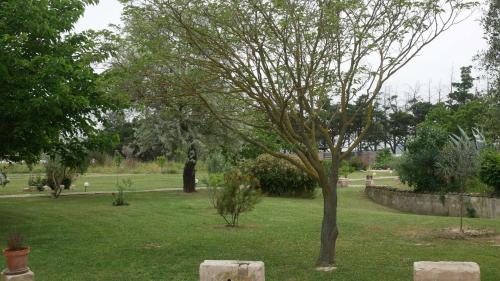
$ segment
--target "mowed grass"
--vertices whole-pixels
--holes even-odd
[[[73,184],[74,188],[70,190],[64,190],[63,193],[84,192],[84,183],[87,182],[91,185],[87,190],[88,192],[99,191],[115,191],[117,181],[128,179],[132,180],[132,185],[129,191],[136,191],[166,188],[182,188],[182,170],[174,174],[155,172],[157,173],[126,173],[125,171],[122,173],[87,173],[78,177],[78,178]],[[9,173],[8,177],[10,181],[5,187],[0,187],[0,195],[21,194],[49,194],[49,192],[26,192],[22,190],[28,186],[29,174],[25,173]],[[364,180],[367,172],[357,171],[349,175],[348,179],[354,179],[350,184],[357,185],[365,185]],[[205,169],[197,171],[196,176],[199,180],[198,186],[204,186],[202,179],[205,179],[209,176]],[[376,179],[374,183],[384,185],[394,185],[394,179]],[[382,177],[395,176],[395,174],[383,171],[376,173],[375,177]],[[44,176],[42,173],[35,174]],[[107,171],[105,168],[103,171]]]
[[[127,189],[130,191],[136,191],[152,189],[169,188],[182,188],[182,174],[163,174],[159,173],[153,174],[125,174],[88,173],[81,176],[73,183],[74,187],[70,190],[64,190],[63,193],[80,192],[84,192],[84,183],[87,182],[91,185],[87,190],[88,192],[99,191],[115,191],[117,188],[116,183],[124,179],[130,179],[132,182],[132,187]],[[9,174],[8,177],[10,181],[4,188],[0,187],[0,195],[17,194],[36,194],[45,193],[49,194],[49,192],[24,192],[23,189],[28,186],[29,174]],[[199,185],[202,186],[201,179],[208,176],[204,170],[200,172],[197,172],[197,176],[200,180]]]
[[[500,281],[500,235],[464,240],[451,240],[436,237],[433,233],[445,227],[457,227],[458,218],[413,215],[397,212],[373,203],[365,196],[361,187],[351,187],[339,190],[339,212],[340,234],[337,251],[337,271],[328,273],[314,271],[314,263],[318,252],[323,199],[264,198],[254,211],[244,215],[238,228],[223,227],[223,221],[210,205],[206,192],[202,191],[195,194],[184,194],[180,192],[162,192],[126,194],[130,206],[112,207],[110,195],[70,196],[56,199],[44,198],[0,199],[0,238],[16,230],[23,233],[32,249],[30,265],[38,281],[51,280],[154,280],[197,281],[199,264],[206,259],[263,260],[266,266],[266,281],[311,281],[334,280],[371,281],[412,280],[412,265],[414,261],[429,260],[476,261],[481,267],[482,281]],[[491,229],[500,232],[500,219],[465,219],[465,224],[470,227]]]

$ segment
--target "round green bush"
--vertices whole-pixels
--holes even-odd
[[[286,196],[309,197],[313,197],[316,184],[315,179],[285,160],[274,157],[268,154],[262,154],[255,159],[247,163],[247,171],[259,180],[261,189],[263,193],[273,196]]]
[[[446,183],[443,178],[439,174],[436,168],[436,164],[439,153],[449,139],[447,132],[441,128],[431,125],[419,125],[417,128],[416,136],[407,143],[406,150],[397,162],[396,169],[402,182],[414,188],[415,192],[438,192],[446,188]]]
[[[480,169],[479,173],[481,181],[490,186],[495,187],[497,193],[500,193],[500,153],[497,151],[490,150],[485,152],[482,156]]]

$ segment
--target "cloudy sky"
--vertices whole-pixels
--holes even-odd
[[[459,67],[474,64],[473,57],[481,50],[486,48],[486,44],[483,38],[483,32],[479,20],[481,16],[481,11],[477,8],[472,15],[463,22],[455,26],[450,30],[435,41],[429,46],[415,59],[395,76],[389,80],[385,89],[388,92],[399,95],[404,99],[407,93],[418,89],[421,97],[427,99],[430,87],[431,99],[435,101],[438,97],[438,89],[441,88],[442,97],[448,93],[451,78],[459,79]],[[97,6],[88,6],[85,14],[79,21],[76,26],[76,31],[88,29],[101,29],[105,28],[110,24],[121,24],[120,18],[122,9],[122,5],[116,0],[101,0]],[[485,81],[478,83],[478,87],[483,86]]]

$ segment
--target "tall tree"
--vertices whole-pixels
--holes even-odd
[[[170,34],[170,43],[175,42],[184,51],[170,58],[169,64],[182,63],[198,70],[197,75],[188,77],[182,72],[173,71],[176,83],[184,88],[184,93],[199,99],[222,124],[245,140],[258,146],[276,157],[285,159],[316,179],[322,190],[324,206],[320,251],[317,266],[331,271],[335,262],[335,246],[339,231],[337,221],[337,183],[340,164],[359,144],[370,126],[374,102],[385,82],[402,68],[426,46],[456,22],[459,12],[471,6],[470,1],[393,1],[379,0],[357,1],[263,1],[258,0],[224,1],[149,0],[144,2],[150,13],[162,15],[164,29],[163,34]],[[288,143],[292,154],[274,151],[248,133],[248,126],[264,132],[271,131]],[[366,95],[362,100],[365,123],[362,131],[344,148],[356,114],[352,115],[347,109],[362,95]],[[324,140],[332,155],[332,170],[326,171],[317,153],[320,138]],[[219,104],[222,98],[238,105],[238,111],[228,111]],[[337,110],[328,117],[323,108],[329,103]],[[340,122],[330,131],[329,122],[337,118]],[[233,126],[238,123],[245,126]]]
[[[472,66],[466,66],[460,68],[461,75],[461,82],[452,82],[452,86],[455,90],[449,94],[448,104],[451,108],[455,110],[462,105],[463,105],[469,101],[474,100],[475,98],[474,94],[470,92],[474,85],[473,83],[475,79],[471,75],[472,70]]]
[[[489,87],[490,92],[497,96],[500,96],[500,1],[496,0],[488,0],[487,2],[488,8],[485,16],[483,19],[483,24],[485,36],[488,44],[488,48],[483,55],[483,63],[486,67],[486,69],[491,78],[491,81]]]
[[[43,152],[66,153],[68,147],[83,147],[75,144],[95,138],[97,134],[97,123],[103,120],[102,113],[113,106],[111,100],[98,87],[98,77],[91,65],[106,59],[111,49],[99,39],[102,34],[91,32],[76,34],[71,32],[75,23],[83,13],[86,5],[98,2],[93,0],[37,1],[27,1],[8,0],[0,2],[0,133],[0,159],[33,161]]]
[[[180,87],[176,76],[180,74],[185,79],[198,76],[200,71],[181,61],[172,60],[172,56],[180,56],[186,46],[170,40],[172,33],[165,28],[163,20],[165,15],[157,13],[151,13],[152,6],[148,4],[136,6],[135,1],[122,1],[126,4],[122,18],[124,24],[120,31],[122,36],[117,42],[119,49],[112,63],[111,72],[114,78],[111,83],[113,91],[126,93],[136,105],[143,108],[144,113],[135,131],[136,143],[139,155],[150,151],[174,154],[180,149],[184,150],[183,188],[184,192],[196,192],[196,166],[200,155],[200,151],[204,143],[209,143],[215,146],[222,144],[232,136],[222,127],[214,124],[216,120],[202,104],[200,100],[186,96],[186,88]]]

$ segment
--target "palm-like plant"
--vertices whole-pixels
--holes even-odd
[[[474,138],[470,138],[463,129],[459,127],[459,135],[454,134],[450,135],[450,141],[445,145],[438,158],[436,165],[440,174],[447,178],[449,181],[453,181],[458,184],[460,193],[460,232],[463,232],[463,197],[465,182],[476,174],[479,166],[479,155],[480,151],[484,145],[484,136],[477,129],[473,129],[473,134]]]

